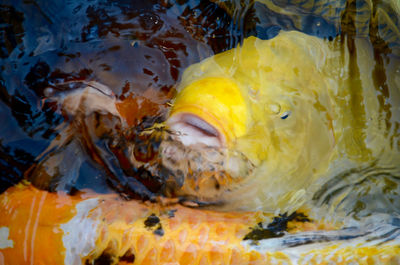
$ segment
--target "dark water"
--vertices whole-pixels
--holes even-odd
[[[45,179],[33,183],[44,189],[72,191],[87,188],[102,192],[116,190],[126,192],[133,189],[131,196],[148,196],[138,183],[142,183],[151,192],[156,192],[163,180],[151,178],[148,172],[130,165],[123,147],[134,141],[137,146],[135,156],[144,161],[156,146],[150,148],[140,143],[146,140],[137,136],[137,132],[163,118],[168,100],[173,96],[174,88],[186,67],[214,54],[233,48],[247,36],[254,35],[264,39],[275,37],[281,30],[299,30],[308,34],[331,40],[345,35],[351,38],[355,36],[369,38],[374,45],[376,60],[382,61],[393,56],[399,56],[396,35],[385,29],[389,24],[385,21],[373,21],[373,17],[383,4],[377,0],[371,15],[365,15],[369,7],[363,1],[316,1],[308,5],[295,1],[271,1],[272,6],[260,3],[197,1],[49,1],[1,1],[0,6],[0,122],[0,192],[24,179]],[[128,128],[113,117],[98,112],[79,119],[63,113],[58,103],[51,100],[51,96],[73,91],[88,81],[96,81],[109,87],[119,100],[123,100],[144,95],[147,103],[135,107],[137,118]],[[78,121],[72,139],[51,149],[46,149],[55,138],[60,135],[61,129]],[[394,25],[398,25],[398,18],[389,13]],[[152,97],[145,93],[150,89],[157,92]],[[135,190],[135,185],[139,185],[139,190]]]
[[[119,98],[127,97],[134,93],[139,94],[149,88],[168,93],[179,79],[184,68],[191,64],[220,51],[228,49],[236,44],[241,34],[235,27],[227,13],[215,4],[207,1],[196,1],[173,3],[148,1],[2,1],[0,8],[1,31],[0,46],[1,65],[0,114],[3,125],[0,130],[0,157],[1,191],[20,181],[25,171],[33,165],[37,156],[42,153],[57,134],[56,127],[64,121],[65,117],[58,112],[55,104],[46,99],[44,90],[50,87],[54,93],[75,89],[70,86],[59,86],[66,81],[96,80],[110,87]],[[97,186],[92,183],[93,179],[85,179],[85,176],[99,176],[98,179],[104,180],[104,169],[91,159],[85,150],[79,153],[83,161],[75,171],[80,177],[76,188]],[[68,167],[78,167],[71,163]]]

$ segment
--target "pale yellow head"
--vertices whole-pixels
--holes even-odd
[[[170,113],[167,123],[171,130],[179,132],[175,139],[185,145],[183,153],[197,152],[199,156],[182,156],[176,164],[170,164],[185,173],[186,183],[192,183],[189,189],[184,184],[175,194],[193,196],[202,201],[217,201],[227,205],[226,209],[253,209],[257,208],[272,210],[285,207],[289,203],[295,206],[301,203],[308,187],[328,165],[335,145],[332,104],[329,92],[338,88],[325,71],[324,65],[331,55],[326,43],[322,40],[296,32],[285,32],[271,40],[260,40],[253,37],[246,39],[242,46],[214,56],[190,67],[185,71]],[[210,147],[215,149],[225,157],[214,160],[207,158]],[[174,152],[169,152],[166,156],[174,157]],[[203,159],[196,158],[203,154]],[[209,167],[204,161],[214,166]],[[215,183],[215,187],[209,183]]]

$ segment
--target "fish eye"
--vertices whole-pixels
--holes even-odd
[[[285,111],[284,114],[283,112],[281,116],[280,116],[282,120],[286,119],[287,118],[291,115],[291,111]]]

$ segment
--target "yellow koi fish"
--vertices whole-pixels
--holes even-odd
[[[338,198],[330,196],[329,203],[334,208],[344,199],[353,196],[348,205],[342,203],[340,207],[347,212],[354,211],[354,199],[373,205],[361,191],[356,195],[349,193],[356,182],[371,182],[370,194],[380,194],[386,204],[385,183],[391,182],[399,184],[400,168],[400,80],[398,72],[399,60],[386,65],[387,82],[381,87],[377,87],[375,69],[372,46],[364,39],[344,39],[331,42],[297,32],[281,32],[274,39],[262,40],[252,37],[247,39],[237,48],[218,54],[188,68],[184,73],[166,123],[168,130],[172,132],[161,145],[162,164],[173,172],[169,194],[191,198],[207,204],[214,204],[216,209],[233,210],[260,210],[274,212],[290,212],[305,204],[327,198],[329,192],[337,191],[333,184],[344,187],[335,193]],[[387,201],[387,206],[374,207],[371,211],[395,208],[399,213],[399,206]],[[332,189],[324,195],[321,189]],[[353,51],[346,48],[351,44]]]

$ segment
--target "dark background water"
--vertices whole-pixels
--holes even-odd
[[[281,30],[297,30],[331,40],[338,36],[344,28],[351,29],[348,23],[344,24],[340,19],[349,8],[344,1],[339,1],[329,18],[317,9],[306,9],[286,1],[281,1],[290,12],[283,14],[270,9],[259,3],[242,6],[228,2],[218,3],[210,1],[148,1],[75,0],[63,1],[56,0],[40,1],[10,1],[0,0],[0,192],[20,181],[28,169],[37,163],[36,159],[58,134],[57,127],[67,119],[57,111],[58,106],[47,99],[45,91],[51,88],[54,93],[73,90],[73,86],[59,86],[67,81],[94,80],[109,86],[120,99],[144,93],[149,88],[168,94],[178,82],[184,69],[188,66],[214,54],[234,47],[246,37],[252,35],[265,39],[274,37]],[[79,143],[76,148],[80,149],[81,163],[73,171],[78,177],[74,184],[76,189],[91,188],[100,191],[106,191],[108,186],[104,182],[107,177],[103,167],[98,165]]]

